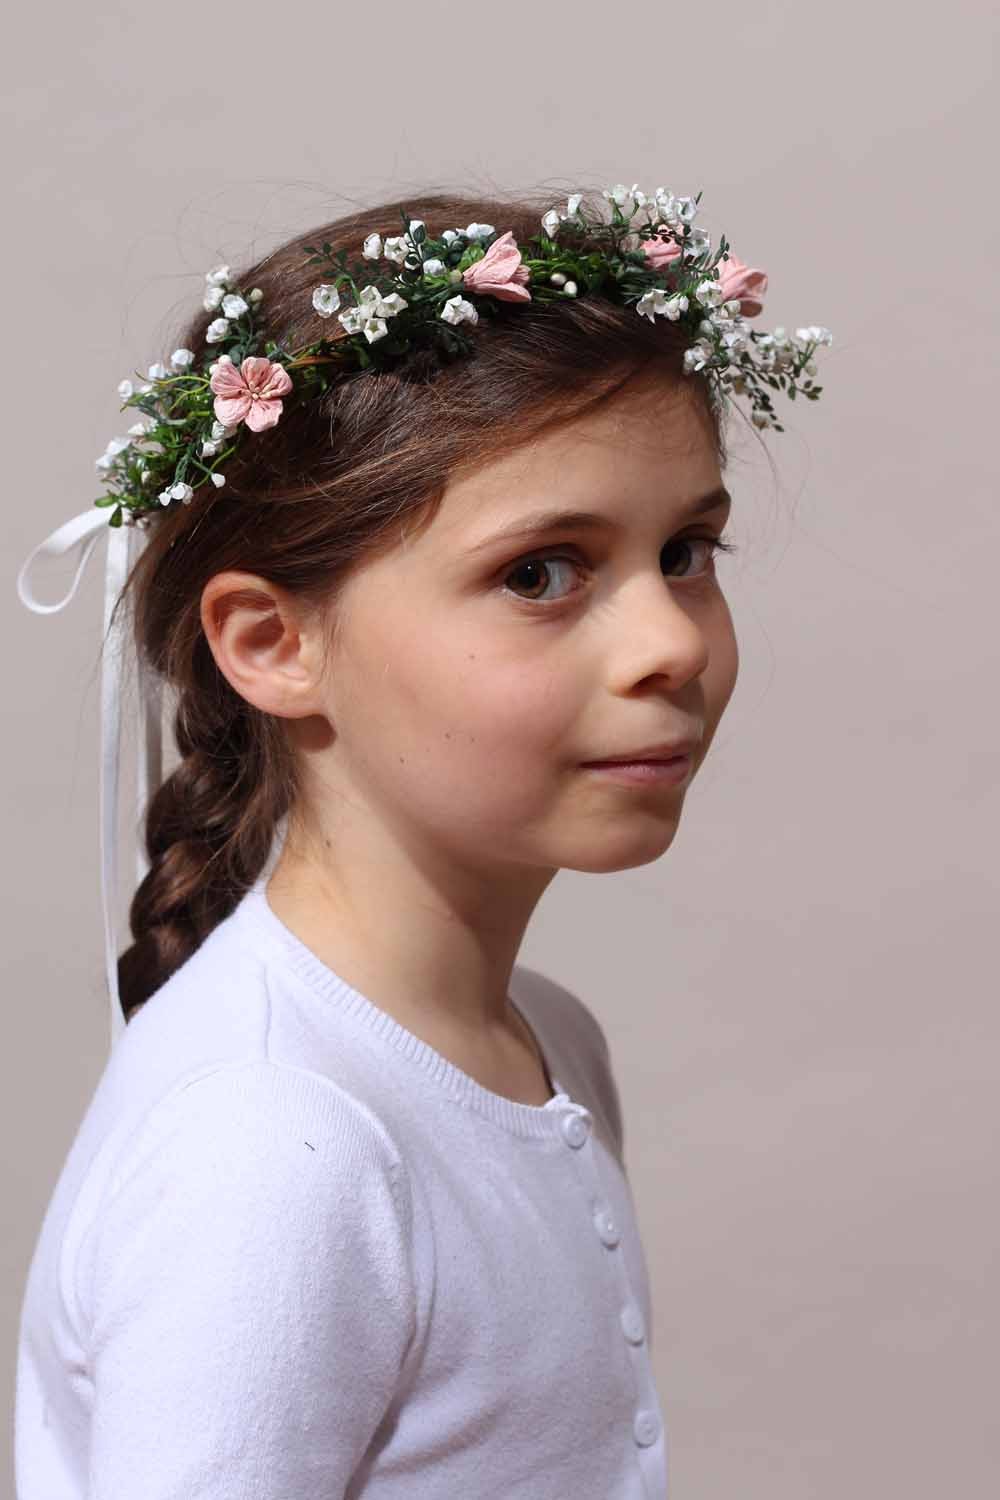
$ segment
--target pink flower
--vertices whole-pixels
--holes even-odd
[[[526,285],[530,278],[530,270],[521,263],[521,253],[513,239],[512,231],[508,230],[491,244],[482,258],[476,261],[463,272],[462,280],[465,287],[482,294],[487,294],[504,301],[532,301]]]
[[[737,299],[741,302],[740,312],[743,317],[754,317],[762,311],[763,297],[767,291],[768,277],[764,271],[752,268],[739,260],[729,250],[728,259],[718,262],[719,282],[723,301]],[[681,256],[681,246],[672,241],[666,242],[659,239],[651,239],[642,242],[642,247],[651,268],[660,271]]]
[[[245,420],[247,427],[256,433],[274,427],[282,414],[283,403],[280,398],[292,389],[293,383],[287,372],[281,365],[263,357],[250,356],[244,359],[239,369],[230,361],[218,363],[210,380],[210,388],[216,395],[214,410],[217,420],[226,426],[232,427]]]
[[[642,241],[641,246],[651,269],[659,270],[680,256],[682,252],[682,247],[673,241],[667,241],[657,238]]]
[[[768,275],[762,270],[752,268],[740,261],[729,251],[727,259],[718,263],[719,282],[724,300],[739,299],[741,303],[740,314],[745,317],[752,317],[761,313],[768,284]]]

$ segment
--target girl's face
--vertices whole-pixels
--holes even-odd
[[[703,760],[735,684],[739,659],[731,616],[714,571],[712,539],[721,536],[729,511],[724,494],[699,516],[697,502],[721,489],[721,476],[704,412],[669,389],[622,390],[600,410],[514,450],[473,475],[451,482],[431,523],[407,528],[391,549],[358,565],[338,600],[339,627],[323,683],[324,709],[333,730],[314,791],[335,821],[341,797],[352,822],[359,813],[379,843],[401,844],[411,858],[444,855],[470,874],[486,878],[569,869],[606,873],[657,859],[673,842],[688,784]],[[678,784],[623,785],[583,769],[580,762],[609,758],[691,733],[700,739],[688,776]],[[597,513],[602,525],[565,521],[542,533],[501,537],[538,510]]]

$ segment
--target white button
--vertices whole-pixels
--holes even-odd
[[[562,1131],[565,1139],[572,1148],[581,1148],[588,1137],[590,1129],[589,1119],[576,1112],[565,1115],[562,1121]]]
[[[620,1233],[609,1210],[603,1207],[599,1207],[594,1214],[594,1222],[602,1242],[607,1246],[612,1248],[618,1244],[620,1239]]]
[[[637,1305],[633,1302],[626,1305],[621,1311],[620,1318],[621,1326],[625,1337],[630,1343],[638,1345],[643,1342],[645,1335],[644,1321]]]
[[[651,1410],[643,1409],[636,1414],[633,1426],[635,1440],[637,1444],[644,1447],[653,1444],[659,1435],[660,1431],[660,1424],[657,1415]]]

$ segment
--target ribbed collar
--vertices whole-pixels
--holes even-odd
[[[509,995],[512,1004],[533,1034],[557,1093],[542,1106],[528,1105],[489,1091],[337,975],[277,916],[266,897],[265,883],[261,881],[245,894],[231,916],[251,941],[257,940],[282,957],[296,975],[326,1002],[337,1006],[344,1014],[363,1023],[423,1072],[449,1098],[472,1109],[516,1136],[538,1138],[559,1135],[562,1118],[567,1112],[586,1113],[585,1107],[570,1099],[520,1005]]]

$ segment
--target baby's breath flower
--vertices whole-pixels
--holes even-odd
[[[472,303],[460,295],[456,295],[445,302],[440,315],[443,321],[453,325],[466,321],[474,325],[478,322],[479,316],[478,311]]]
[[[390,236],[385,239],[382,252],[384,257],[397,264],[402,264],[410,250],[410,244],[407,238],[403,236]]]
[[[314,289],[312,296],[312,305],[321,317],[328,318],[340,306],[341,300],[339,290],[333,285],[324,283]]]

